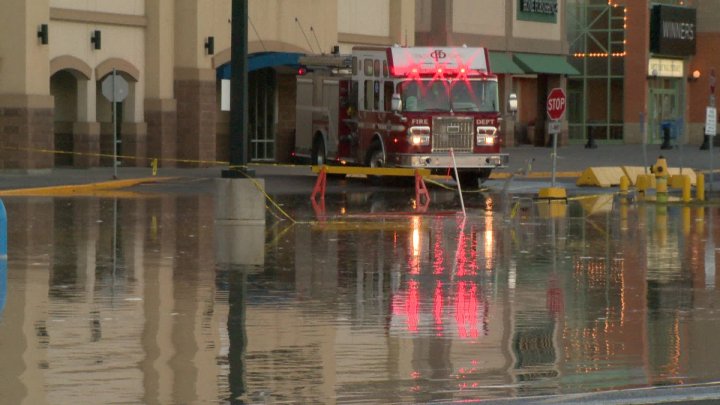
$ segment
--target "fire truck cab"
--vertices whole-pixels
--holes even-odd
[[[312,164],[347,164],[386,167],[427,168],[439,173],[454,173],[453,167],[457,167],[459,181],[463,187],[478,187],[478,182],[487,179],[494,168],[507,166],[510,157],[500,151],[499,135],[500,113],[497,77],[491,73],[488,54],[486,48],[452,47],[355,47],[351,55],[319,55],[303,57],[300,61],[308,71],[297,77],[296,132],[296,155],[310,158]]]

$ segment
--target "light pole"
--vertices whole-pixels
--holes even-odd
[[[247,169],[247,150],[246,145],[247,141],[248,115],[247,103],[248,99],[248,38],[247,34],[248,24],[248,0],[232,0],[231,38],[231,98],[229,142],[230,149],[229,168],[222,171],[222,177],[227,178],[250,177],[254,174]]]

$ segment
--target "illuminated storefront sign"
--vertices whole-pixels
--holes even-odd
[[[685,56],[694,55],[696,51],[696,9],[691,8],[663,5],[655,5],[652,10],[651,18],[650,47],[650,51],[656,54],[671,56]]]
[[[557,21],[558,7],[558,0],[518,0],[517,19],[519,20],[539,22],[556,23]]]
[[[655,77],[684,77],[684,64],[682,60],[672,59],[650,58],[648,64],[648,76]]]

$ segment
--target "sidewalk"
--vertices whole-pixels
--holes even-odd
[[[97,187],[98,183],[107,188],[122,188],[141,183],[159,181],[169,178],[220,178],[222,170],[227,168],[218,166],[207,168],[158,168],[157,176],[153,176],[152,168],[119,167],[117,179],[113,179],[113,168],[107,167],[84,169],[62,168],[39,170],[28,172],[0,172],[0,190],[8,190],[44,187],[79,186]],[[685,167],[697,170],[706,171],[720,167],[720,150],[699,150],[699,146],[688,146],[666,150],[661,150],[658,145],[648,145],[645,160],[642,145],[600,145],[595,149],[585,149],[583,145],[571,145],[558,148],[557,173],[581,173],[586,167],[609,166],[639,166],[652,165],[660,155],[666,157],[669,167]],[[548,175],[552,169],[552,148],[530,146],[528,145],[503,149],[510,155],[510,163],[507,168],[497,169],[495,173],[514,173],[527,170],[531,173]],[[301,166],[277,164],[251,164],[250,168],[254,170],[257,177],[278,176],[316,176],[311,171],[309,166]]]

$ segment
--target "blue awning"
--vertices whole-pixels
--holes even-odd
[[[248,55],[248,72],[270,67],[282,66],[299,67],[299,57],[303,55],[299,53],[283,52],[262,52]],[[230,79],[231,75],[231,63],[227,63],[217,68],[217,75],[218,79]]]

